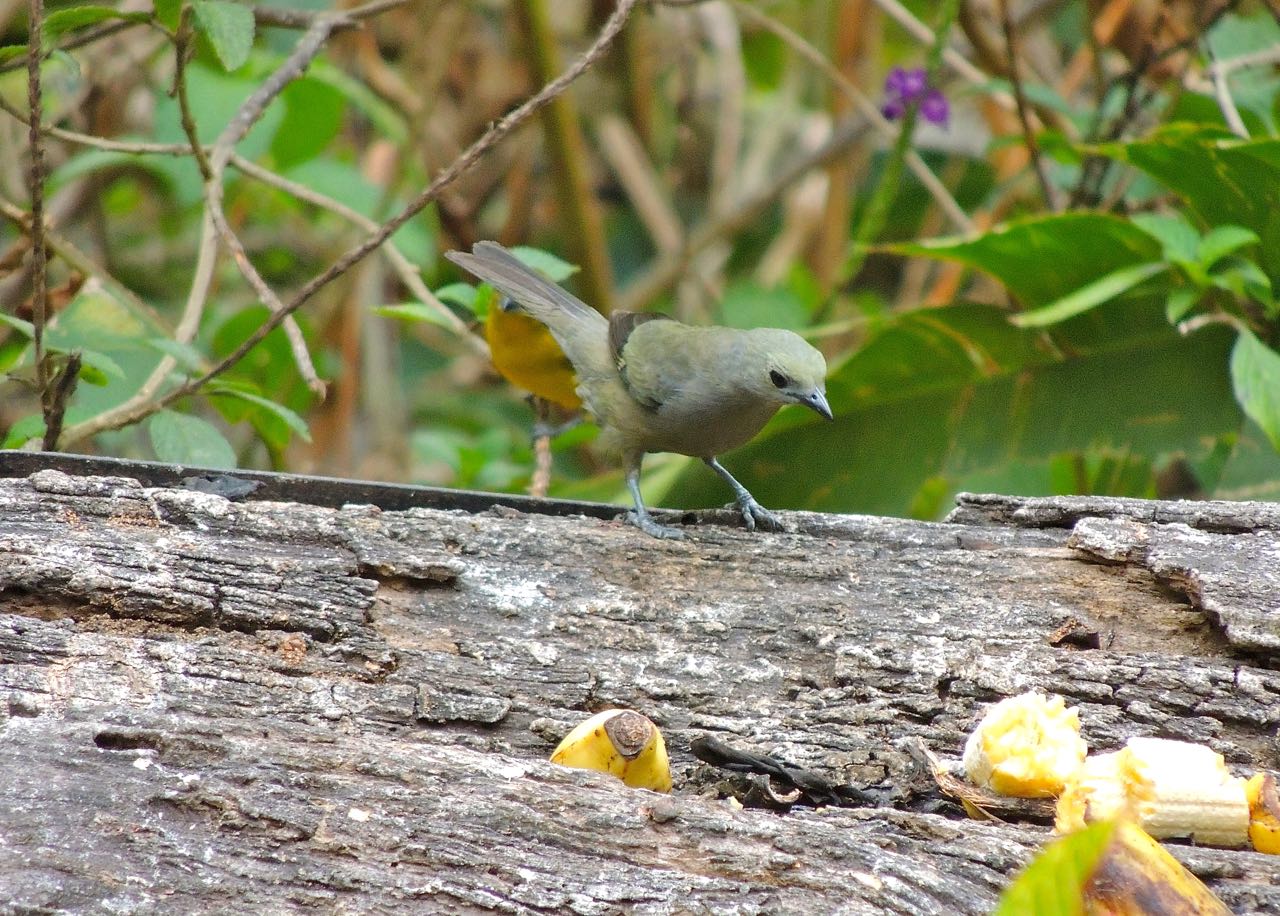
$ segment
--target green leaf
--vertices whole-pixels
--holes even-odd
[[[778,88],[785,73],[790,53],[788,48],[779,37],[763,29],[755,29],[742,33],[742,54],[741,58],[748,79],[753,88],[769,91]]]
[[[1280,452],[1280,355],[1257,339],[1249,330],[1245,329],[1240,332],[1231,354],[1230,369],[1236,399],[1245,412],[1266,434],[1275,449]]]
[[[1163,248],[1164,259],[1179,264],[1197,263],[1201,238],[1200,233],[1180,214],[1171,215],[1151,214],[1137,214],[1131,217],[1132,222],[1159,240]]]
[[[375,307],[373,311],[376,315],[408,321],[423,322],[451,329],[457,326],[440,313],[439,309],[434,308],[421,303],[407,303]]]
[[[211,385],[207,392],[211,395],[228,396],[242,400],[254,405],[277,417],[305,441],[311,442],[309,429],[305,421],[294,411],[276,402],[237,387],[222,383]]]
[[[1029,309],[1054,302],[1115,271],[1136,264],[1147,264],[1160,258],[1161,247],[1152,236],[1128,220],[1096,213],[1069,213],[1028,219],[1002,226],[975,239],[945,239],[889,245],[883,249],[896,253],[958,261],[993,274]]]
[[[1233,259],[1213,274],[1211,280],[1212,286],[1229,291],[1239,298],[1251,300],[1264,305],[1271,314],[1275,312],[1271,281],[1258,265],[1248,260]]]
[[[1098,152],[1126,161],[1150,175],[1182,197],[1195,215],[1207,226],[1241,225],[1266,239],[1268,227],[1280,206],[1280,139],[1242,140],[1223,130],[1183,124],[1174,124],[1161,129],[1140,141],[1099,147]]]
[[[786,287],[765,288],[751,281],[739,281],[731,284],[720,301],[718,308],[717,323],[739,328],[774,327],[800,331],[808,322],[809,311],[797,295]]]
[[[126,379],[126,374],[120,365],[113,359],[98,351],[77,346],[76,351],[80,353],[83,365],[87,365],[109,376],[119,379]],[[55,352],[70,352],[65,350],[56,349]]]
[[[1199,289],[1185,287],[1172,290],[1166,301],[1166,317],[1171,324],[1176,324],[1198,304],[1202,294]]]
[[[153,0],[154,12],[158,22],[172,32],[176,31],[180,23],[182,0]]]
[[[166,410],[154,414],[147,422],[148,435],[157,458],[162,461],[182,465],[190,465],[220,469],[230,469],[236,467],[236,457],[231,445],[217,428],[199,417]]]
[[[29,440],[42,438],[45,430],[44,418],[40,413],[26,415],[21,418],[10,427],[3,443],[0,447],[7,449],[14,449],[22,447]]]
[[[341,127],[347,101],[340,92],[328,84],[310,77],[293,81],[281,94],[285,115],[272,140],[271,153],[278,169],[285,170],[318,156],[336,136]]]
[[[1084,286],[1059,300],[1037,309],[1011,316],[1010,322],[1019,327],[1041,327],[1061,322],[1090,310],[1132,289],[1148,279],[1168,269],[1166,263],[1154,262],[1121,268]]]
[[[435,291],[435,295],[440,301],[461,307],[474,314],[476,310],[478,293],[476,287],[464,282],[456,282],[445,286]]]
[[[5,324],[27,337],[34,338],[34,327],[32,323],[1,312],[0,313],[0,324]]]
[[[1224,257],[1246,246],[1259,243],[1259,236],[1253,231],[1240,226],[1225,225],[1216,227],[1209,231],[1200,242],[1197,255],[1200,263],[1207,270]]]
[[[724,458],[724,463],[766,507],[902,515],[928,504],[938,505],[935,479],[945,478],[950,495],[962,489],[1040,495],[1055,494],[1051,464],[1064,454],[1134,455],[1158,467],[1161,456],[1180,453],[1193,463],[1204,458],[1216,437],[1238,432],[1242,416],[1233,396],[1227,365],[1234,334],[1217,325],[1183,338],[1164,318],[1164,303],[1153,299],[1149,304],[1108,303],[1058,328],[1061,348],[1045,347],[1042,333],[1014,328],[999,307],[967,305],[915,310],[886,321],[852,357],[832,366],[827,387],[836,422],[825,422],[799,407],[784,408],[756,440]],[[662,505],[686,507],[720,505],[729,497],[722,481],[695,461],[685,466],[671,487],[652,491]],[[1146,483],[1111,495],[1143,495]]]
[[[52,45],[65,33],[109,20],[121,20],[133,22],[146,22],[151,18],[149,14],[141,12],[124,12],[112,7],[95,5],[85,5],[58,10],[50,13],[45,20],[43,33],[47,44]]]
[[[541,273],[553,282],[560,283],[566,280],[574,274],[578,272],[579,268],[548,252],[527,246],[516,246],[509,250],[527,266]]]
[[[87,363],[82,363],[79,372],[79,379],[89,384],[98,387],[105,387],[109,382],[109,377],[101,370]]]
[[[195,19],[201,30],[208,40],[224,69],[229,72],[239,69],[248,60],[255,34],[255,24],[252,10],[246,6],[224,0],[193,0]]]
[[[29,47],[25,44],[12,45],[0,46],[0,65],[6,64],[17,59],[27,56]]]
[[[174,359],[181,368],[191,374],[203,373],[208,364],[207,358],[194,347],[188,344],[183,344],[170,338],[151,338],[144,341],[146,346]]]
[[[1111,821],[1102,821],[1053,841],[1043,849],[1002,894],[993,916],[1076,916],[1084,911],[1084,889],[1112,840],[1116,824]]]

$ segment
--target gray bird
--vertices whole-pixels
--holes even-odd
[[[557,285],[538,275],[497,242],[477,242],[471,253],[452,251],[446,257],[509,297],[526,313],[546,325],[575,369],[580,397],[599,425],[603,447],[621,453],[627,486],[636,506],[627,519],[648,534],[662,538],[683,538],[680,530],[656,523],[645,507],[639,488],[641,462],[647,452],[672,452],[700,458],[731,487],[748,529],[780,530],[782,526],[715,458],[751,440],[782,405],[803,404],[830,421],[833,417],[825,395],[826,363],[821,353],[792,331],[768,328],[743,330],[720,327],[693,327],[655,313],[616,312],[607,318]]]

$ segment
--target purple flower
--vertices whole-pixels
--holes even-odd
[[[945,127],[949,119],[949,105],[944,95],[938,89],[929,89],[920,102],[920,114],[925,120],[937,125]]]
[[[885,99],[880,109],[886,119],[895,120],[902,117],[910,104],[918,104],[921,116],[931,123],[945,126],[949,118],[949,105],[941,91],[928,85],[927,74],[923,68],[906,69],[894,66],[887,75],[884,84]]]
[[[892,95],[896,95],[909,102],[921,93],[927,87],[927,74],[923,68],[919,68],[908,70],[898,67],[893,67],[887,76],[885,82],[885,92]]]

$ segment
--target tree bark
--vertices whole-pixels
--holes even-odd
[[[244,502],[135,480],[44,471],[0,481],[0,893],[14,911],[241,912],[340,911],[988,913],[1010,877],[1050,835],[1045,825],[974,822],[940,792],[922,758],[922,748],[953,761],[985,703],[1038,687],[1077,704],[1090,748],[1112,750],[1136,734],[1208,742],[1241,774],[1276,765],[1280,694],[1280,508],[1269,505],[964,496],[946,524],[786,512],[790,534],[747,533],[716,512],[683,542],[657,541],[615,521],[523,513],[507,506],[481,512]],[[616,705],[638,709],[662,726],[672,757],[676,791],[665,797],[545,762],[557,740],[589,713]],[[693,758],[689,744],[705,734],[868,792],[872,806],[755,808],[764,778],[728,774]],[[1250,852],[1171,846],[1236,912],[1280,912],[1280,860]]]

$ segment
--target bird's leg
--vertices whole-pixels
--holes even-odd
[[[781,521],[757,502],[746,488],[737,481],[726,468],[722,466],[714,456],[702,460],[733,489],[738,507],[742,513],[747,529],[754,530],[758,527],[764,530],[773,531],[784,531]]]
[[[684,539],[685,533],[676,528],[662,525],[653,520],[643,502],[639,484],[641,457],[633,460],[628,458],[625,463],[625,477],[627,487],[633,499],[635,509],[627,514],[627,521],[646,533],[654,537],[669,539]]]

